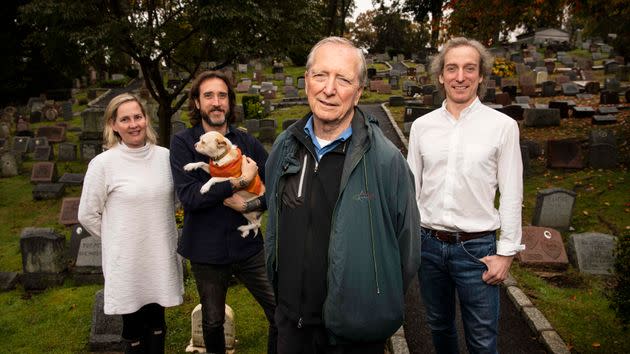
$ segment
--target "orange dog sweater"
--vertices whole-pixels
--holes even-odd
[[[222,166],[218,166],[214,161],[210,160],[209,167],[210,173],[212,177],[240,177],[242,173],[241,172],[241,165],[243,156],[241,151],[237,146],[237,158],[232,161],[226,165]],[[263,186],[260,178],[257,173],[254,179],[253,179],[245,190],[256,195],[261,195]]]

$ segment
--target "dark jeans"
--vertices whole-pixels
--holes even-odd
[[[149,330],[166,329],[165,320],[165,308],[156,303],[152,303],[143,306],[136,312],[122,315],[123,325],[122,337],[126,339],[137,339],[144,336]]]
[[[482,273],[488,269],[479,259],[496,253],[496,233],[492,232],[480,238],[451,244],[438,240],[423,228],[421,232],[422,244],[422,265],[419,272],[421,293],[426,309],[428,324],[432,331],[433,343],[438,354],[449,353],[459,353],[457,334],[455,323],[455,291],[459,300],[467,348],[470,353],[482,353],[493,354],[497,353],[497,345],[499,306],[499,285],[488,285],[482,279]]]
[[[225,353],[224,325],[225,315],[225,303],[229,280],[233,274],[244,284],[263,309],[270,324],[268,336],[268,353],[276,353],[277,335],[277,329],[274,322],[275,302],[274,293],[266,274],[264,249],[253,256],[240,262],[224,265],[218,265],[198,263],[190,263],[195,278],[202,308],[202,323],[204,342],[208,353]]]
[[[335,345],[329,345],[327,329],[322,325],[306,325],[298,328],[297,323],[291,320],[278,309],[276,309],[275,319],[278,330],[278,354],[384,354],[385,341],[353,343],[347,343]]]

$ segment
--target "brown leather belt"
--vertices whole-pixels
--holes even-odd
[[[494,232],[495,231],[490,231],[474,232],[470,233],[466,232],[452,232],[439,230],[435,230],[423,227],[422,229],[430,233],[431,236],[441,241],[448,243],[454,243],[463,242],[482,237]]]

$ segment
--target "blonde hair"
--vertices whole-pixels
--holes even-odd
[[[103,138],[104,146],[108,149],[121,142],[121,138],[119,134],[113,130],[113,124],[117,116],[117,109],[124,103],[134,101],[138,104],[146,120],[146,141],[153,144],[157,144],[157,133],[153,128],[151,122],[151,117],[147,114],[147,110],[141,102],[135,95],[128,93],[123,93],[113,98],[105,109],[104,118],[104,123]]]

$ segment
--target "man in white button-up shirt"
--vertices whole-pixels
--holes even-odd
[[[446,97],[442,107],[415,120],[411,128],[408,161],[415,176],[416,198],[421,215],[422,235],[422,266],[420,271],[421,291],[427,311],[427,320],[432,331],[433,343],[438,353],[458,353],[457,336],[455,324],[455,290],[459,298],[468,350],[472,353],[496,353],[499,301],[499,284],[506,279],[514,254],[525,248],[521,243],[522,168],[518,125],[511,118],[482,104],[478,98],[483,96],[493,61],[489,53],[479,42],[462,38],[455,38],[446,43],[442,51],[434,58],[431,69]],[[497,186],[500,192],[499,209],[495,208],[494,203]]]

